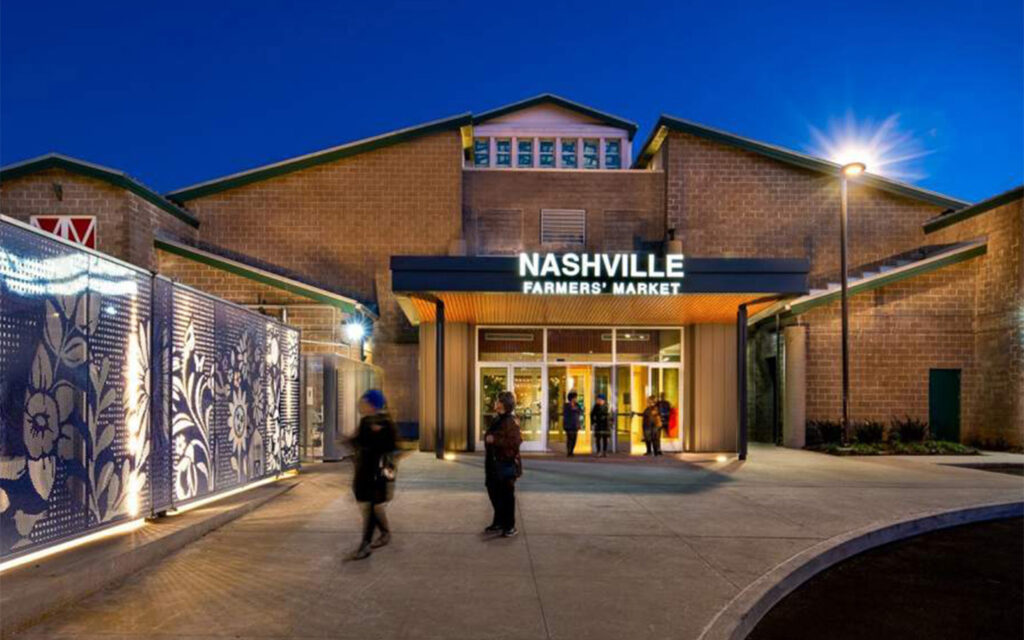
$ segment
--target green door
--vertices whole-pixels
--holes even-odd
[[[930,369],[929,374],[929,420],[930,432],[933,439],[946,441],[959,442],[960,436],[960,387],[961,369]]]

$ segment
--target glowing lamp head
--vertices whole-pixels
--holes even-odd
[[[446,452],[443,456],[444,460],[448,461],[452,461],[456,460],[456,456],[455,453],[451,452]]]
[[[346,338],[351,342],[360,342],[364,337],[366,332],[363,323],[357,319],[349,322],[345,325],[344,330]]]
[[[841,169],[842,174],[847,177],[854,177],[863,173],[866,169],[866,165],[862,162],[850,162],[843,165]]]
[[[729,458],[725,455],[718,455],[716,458],[716,462],[721,463],[727,462]]]

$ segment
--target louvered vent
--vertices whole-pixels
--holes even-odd
[[[562,245],[571,244],[584,245],[586,236],[586,210],[543,209],[541,213],[541,244],[557,244]]]

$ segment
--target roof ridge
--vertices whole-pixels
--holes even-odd
[[[647,141],[642,146],[634,167],[643,168],[657,150],[647,151],[652,142],[658,137],[659,130],[663,127],[668,128],[724,143],[807,169],[830,174],[839,172],[841,164],[776,144],[759,140],[668,114],[662,113],[655,125]],[[969,202],[914,185],[876,174],[867,172],[856,178],[859,182],[875,188],[954,209],[970,206]]]

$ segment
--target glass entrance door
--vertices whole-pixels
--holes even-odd
[[[543,412],[544,400],[543,368],[538,366],[512,366],[513,384],[512,390],[516,399],[516,414],[519,420],[523,439],[522,450],[531,451],[543,451],[547,446]]]
[[[656,397],[660,403],[668,403],[660,407],[664,426],[661,442],[663,451],[682,451],[679,391],[680,387],[680,369],[675,366],[652,366],[649,371],[649,378],[650,394]]]
[[[499,394],[509,388],[509,372],[507,366],[484,367],[480,368],[480,400],[478,408],[480,417],[479,430],[479,439],[483,440],[483,435],[496,415],[494,406]]]
[[[589,365],[548,366],[548,446],[559,453],[566,453],[566,433],[564,427],[564,409],[570,392],[575,391],[582,413],[580,428],[578,432],[575,453],[587,453],[591,451],[591,431],[588,402],[592,401],[594,382],[593,367]]]

